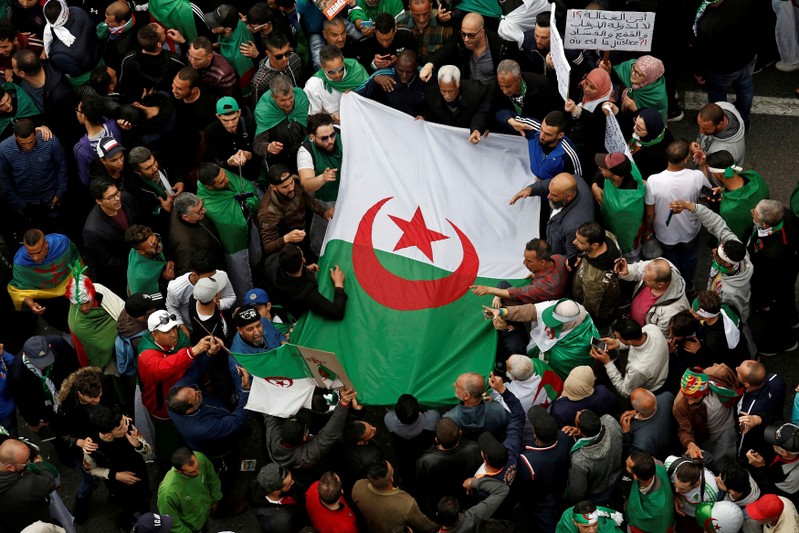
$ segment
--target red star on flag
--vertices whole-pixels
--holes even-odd
[[[433,259],[432,242],[448,239],[449,237],[438,232],[432,230],[427,227],[420,208],[418,206],[411,220],[407,221],[395,216],[388,215],[403,232],[402,236],[395,246],[394,251],[414,246],[418,249],[433,263]]]

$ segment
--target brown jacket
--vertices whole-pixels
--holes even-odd
[[[689,443],[693,442],[699,445],[710,437],[707,425],[707,410],[704,402],[691,406],[685,397],[680,391],[676,397],[673,407],[673,413],[678,425],[678,436],[682,446],[687,447]],[[736,390],[738,384],[737,376],[734,370],[724,364],[715,364],[703,370],[706,375],[719,386]]]
[[[366,520],[367,530],[372,533],[390,533],[400,526],[410,527],[414,532],[430,533],[436,530],[436,524],[427,518],[420,510],[414,498],[404,491],[396,488],[388,491],[378,491],[373,488],[368,479],[361,479],[355,483],[352,492],[352,499]]]
[[[257,215],[261,239],[265,256],[278,252],[285,246],[283,235],[295,229],[305,230],[306,213],[309,209],[323,217],[326,210],[322,204],[302,189],[298,177],[294,176],[295,182],[295,195],[291,198],[285,198],[272,188],[268,189],[266,193],[260,202]]]

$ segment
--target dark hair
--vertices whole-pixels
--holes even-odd
[[[12,25],[10,21],[6,20],[2,20],[0,23],[0,41],[13,41],[17,37],[19,33],[17,29]]]
[[[577,228],[577,233],[587,240],[589,244],[601,244],[605,242],[605,230],[599,222],[591,220],[593,221],[586,222]]]
[[[211,184],[219,174],[220,168],[217,164],[209,162],[204,162],[199,165],[197,172],[197,178],[203,185],[207,186]]]
[[[84,370],[76,373],[72,386],[75,391],[91,398],[96,398],[102,395],[103,389],[103,374],[99,371],[87,371]]]
[[[673,141],[666,147],[666,158],[669,163],[676,165],[683,163],[690,153],[690,143],[685,139],[681,138]]]
[[[189,387],[174,387],[169,391],[166,402],[168,409],[179,415],[185,415],[192,406],[190,402],[180,396],[181,391]]]
[[[721,308],[721,299],[716,292],[708,290],[709,291],[704,291],[698,294],[697,298],[699,307],[709,313],[714,314],[720,312]]]
[[[204,249],[197,249],[192,251],[190,258],[189,265],[191,271],[196,273],[203,274],[215,271],[216,269],[216,265],[214,257],[210,252]]]
[[[26,231],[23,236],[23,242],[25,245],[32,246],[38,244],[45,236],[42,230],[35,228]]]
[[[335,46],[331,45],[325,45],[320,49],[319,57],[320,65],[328,61],[339,58],[343,58],[343,55],[340,49]]]
[[[441,526],[449,528],[456,525],[460,512],[460,507],[458,501],[454,496],[446,495],[441,498],[437,505],[436,512],[436,520]]]
[[[161,44],[161,37],[156,23],[151,23],[142,27],[137,34],[137,39],[139,44],[143,50],[151,53],[156,51]]]
[[[116,1],[109,4],[106,10],[110,10],[110,15],[114,17],[115,21],[122,21],[127,22],[131,17],[131,11],[130,7],[125,0],[121,1]]]
[[[296,272],[302,268],[302,263],[303,255],[301,249],[295,245],[291,244],[287,244],[279,253],[279,267],[283,272],[290,273]]]
[[[577,514],[588,514],[593,513],[596,509],[596,504],[589,500],[584,500],[578,502],[574,505],[573,512]]]
[[[742,261],[745,257],[747,252],[746,247],[743,243],[737,240],[732,239],[723,242],[723,247],[725,255],[729,257],[733,262],[738,262]]]
[[[564,132],[567,128],[569,124],[569,119],[567,114],[559,110],[555,110],[550,112],[544,117],[544,121],[549,125],[547,126],[556,127],[559,133]]]
[[[352,420],[345,425],[343,432],[342,439],[344,443],[350,446],[356,446],[362,439],[366,432],[366,426],[362,421]]]
[[[213,54],[213,44],[210,39],[204,36],[199,36],[191,43],[191,47],[198,50],[202,49],[209,54]]]
[[[283,33],[277,31],[273,31],[265,37],[263,41],[267,49],[270,53],[275,50],[279,50],[288,45],[289,41]]]
[[[446,449],[449,449],[457,445],[461,438],[460,430],[456,422],[449,418],[443,417],[436,423],[436,439],[441,446]]]
[[[119,118],[126,120],[135,126],[145,123],[148,119],[145,110],[131,104],[125,104],[120,107]]]
[[[273,22],[275,18],[274,10],[268,6],[267,2],[256,2],[249,10],[247,14],[247,22],[252,25],[259,25]]]
[[[62,7],[59,2],[47,2],[44,6],[43,13],[48,22],[52,24],[56,21],[62,12]],[[67,11],[70,8],[66,7]]]
[[[113,181],[105,178],[100,178],[92,181],[89,187],[89,192],[92,199],[97,200],[102,200],[107,190],[111,187],[118,187]]]
[[[92,425],[96,428],[99,433],[109,433],[120,425],[124,414],[118,406],[109,407],[101,405],[99,405],[89,410],[89,419]]]
[[[550,11],[544,11],[537,14],[535,18],[535,25],[542,28],[549,28],[551,21],[551,15]]]
[[[103,96],[107,94],[109,87],[112,82],[112,78],[108,72],[108,68],[104,65],[96,67],[90,72],[89,82],[89,86],[96,91],[99,95]]]
[[[289,9],[295,6],[295,0],[275,0],[274,4],[278,7]]]
[[[22,49],[17,51],[16,51],[12,57],[17,63],[17,69],[29,76],[38,74],[42,70],[42,65],[39,56],[29,49]]]
[[[749,494],[751,490],[750,475],[746,469],[736,462],[732,461],[725,464],[720,471],[720,477],[727,489],[744,494]]]
[[[170,461],[173,467],[179,470],[184,466],[191,463],[192,459],[194,456],[194,452],[187,447],[181,447],[176,450],[170,457]]]
[[[676,470],[675,475],[676,480],[681,481],[679,482],[694,484],[698,482],[704,468],[701,462],[696,462],[692,460],[683,462]]]
[[[201,77],[198,71],[192,67],[184,67],[176,73],[178,74],[175,76],[181,80],[189,82],[189,88],[192,89],[200,86],[201,82]]]
[[[333,125],[334,123],[331,115],[326,113],[316,113],[318,114],[309,115],[307,124],[308,126],[308,132],[315,135],[317,130],[319,127]]]
[[[97,96],[91,95],[86,95],[81,101],[81,112],[88,121],[93,125],[100,125],[104,122],[105,106],[103,100]]]
[[[19,138],[27,138],[36,133],[34,124],[32,120],[27,118],[17,119],[14,123],[13,128],[14,135]]]
[[[341,497],[342,485],[340,480],[334,472],[328,471],[321,476],[318,486],[318,491],[321,502],[332,505],[339,501]]]
[[[153,233],[153,231],[150,227],[143,225],[137,224],[129,227],[124,234],[124,241],[130,246],[134,248],[141,243],[146,242]]]
[[[372,461],[367,467],[367,477],[375,488],[380,489],[386,488],[390,484],[388,460],[381,458]]]
[[[525,248],[526,251],[532,251],[536,253],[537,259],[542,260],[549,260],[552,256],[552,252],[551,248],[545,240],[537,238],[534,238],[526,243]]]
[[[656,472],[656,468],[654,458],[650,455],[642,451],[633,448],[630,453],[630,459],[632,459],[632,465],[631,469],[633,474],[640,479],[644,480],[648,480],[655,476]]]
[[[642,326],[635,321],[629,318],[621,318],[612,325],[612,329],[617,332],[618,332],[622,339],[631,340],[640,340],[643,336]]]
[[[410,424],[417,420],[420,414],[420,410],[418,401],[416,397],[410,394],[402,394],[398,399],[395,408],[395,413],[399,421],[404,424]]]
[[[594,437],[599,434],[602,426],[599,416],[591,410],[584,410],[579,413],[579,421],[577,425],[584,437]]]
[[[681,337],[694,335],[699,325],[699,322],[687,309],[674,315],[669,322],[670,327],[670,331],[672,335]]]
[[[396,20],[391,14],[383,12],[379,14],[375,17],[374,25],[376,32],[383,34],[387,34],[396,29]]]
[[[7,93],[6,89],[1,86],[0,87],[0,99],[2,99]]]
[[[717,103],[709,103],[699,110],[697,119],[705,122],[710,121],[712,124],[717,125],[723,121],[724,117],[724,111]]]

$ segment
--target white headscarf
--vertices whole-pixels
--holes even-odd
[[[61,11],[55,22],[51,23],[47,21],[44,31],[43,38],[44,47],[48,57],[50,53],[50,48],[53,41],[53,33],[55,33],[56,37],[68,47],[72,45],[77,38],[64,26],[69,17],[69,8],[64,0],[48,0],[45,7],[52,2],[57,2],[61,7]]]

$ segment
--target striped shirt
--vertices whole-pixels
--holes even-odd
[[[54,137],[45,143],[42,139],[41,133],[37,133],[35,146],[28,152],[23,152],[13,135],[0,143],[0,178],[4,194],[11,205],[22,210],[29,205],[49,204],[56,195],[62,199],[67,189],[67,180],[66,165],[60,142]]]

